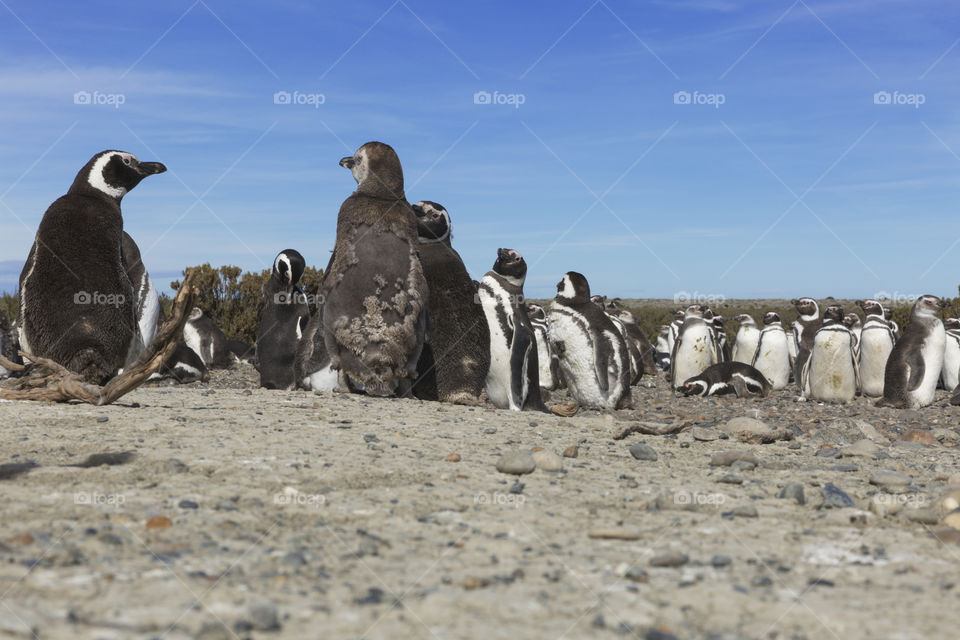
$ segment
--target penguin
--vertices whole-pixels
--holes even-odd
[[[562,377],[559,367],[559,360],[550,345],[549,334],[549,323],[545,309],[541,306],[530,302],[527,306],[527,314],[533,328],[537,346],[539,369],[539,381],[541,388],[550,391],[562,388]]]
[[[656,349],[657,367],[663,371],[668,371],[671,363],[671,351],[670,347],[671,329],[670,325],[661,325],[658,333]]]
[[[656,351],[647,337],[640,328],[633,313],[627,309],[619,307],[615,301],[607,303],[605,310],[608,314],[619,319],[626,329],[628,340],[632,340],[640,353],[644,375],[656,373]]]
[[[739,325],[732,351],[732,361],[748,364],[752,364],[753,360],[759,340],[760,332],[756,320],[748,314],[739,314],[733,318]]]
[[[167,171],[160,162],[142,162],[131,153],[108,150],[94,155],[78,173],[66,194],[52,203],[41,220],[35,240],[20,276],[20,304],[17,324],[21,349],[34,355],[49,358],[77,373],[87,382],[101,384],[138,356],[142,345],[137,318],[136,290],[124,263],[124,239],[121,203],[123,197],[146,177]]]
[[[528,267],[522,256],[515,250],[500,248],[492,270],[483,276],[477,296],[486,318],[490,334],[490,364],[486,381],[487,399],[500,409],[546,411],[540,391],[539,360],[534,330],[525,308],[523,289]]]
[[[227,340],[227,347],[236,362],[250,364],[257,364],[256,353],[256,347],[243,341],[237,340]]]
[[[752,365],[765,376],[770,383],[772,390],[780,390],[786,387],[789,383],[792,367],[789,351],[788,336],[783,327],[780,316],[774,312],[770,311],[765,313],[762,319],[764,327],[759,333],[756,349],[752,358]]]
[[[712,365],[717,363],[713,339],[712,327],[704,317],[708,309],[702,305],[691,305],[686,309],[683,323],[676,339],[671,357],[670,386],[675,389],[688,379],[698,375]]]
[[[884,306],[884,318],[889,324],[893,333],[895,341],[901,337],[901,332],[898,323],[893,320],[892,317],[893,311],[892,307],[888,308]]]
[[[188,317],[183,329],[184,342],[189,347],[201,358],[207,368],[228,368],[233,364],[234,359],[228,348],[225,335],[212,318],[207,315],[198,307],[194,307]]]
[[[732,361],[715,364],[709,367],[700,374],[686,380],[677,390],[687,396],[695,395],[703,397],[723,394],[736,393],[738,397],[745,397],[754,394],[764,397],[768,396],[772,388],[770,383],[762,373],[750,365],[736,361]]]
[[[801,380],[801,397],[822,402],[848,402],[853,400],[860,386],[859,360],[855,352],[855,338],[850,330],[843,323],[844,316],[842,307],[832,305],[824,311],[822,327],[814,334],[813,347],[802,371]]]
[[[16,353],[13,342],[12,335],[12,330],[7,316],[3,310],[0,310],[0,354],[12,362],[16,363],[15,357]],[[6,378],[13,374],[11,371],[0,365],[0,379]]]
[[[449,213],[442,205],[429,201],[421,201],[412,207],[416,217],[419,256],[429,292],[427,337],[417,365],[418,376],[413,388],[414,395],[420,399],[467,405],[481,405],[490,365],[490,333],[486,316],[476,301],[476,291],[471,278],[459,254],[452,246],[452,223]]]
[[[197,353],[183,342],[179,342],[172,353],[163,363],[159,371],[151,375],[149,380],[156,380],[166,378],[171,378],[181,384],[185,384],[200,381],[207,381],[209,377],[209,372],[203,361]]]
[[[945,337],[945,343],[944,358],[941,373],[941,383],[948,392],[953,392],[960,384],[960,318],[949,318],[944,321]]]
[[[150,346],[158,328],[161,311],[161,307],[158,293],[142,261],[140,250],[136,243],[128,233],[124,230],[122,245],[122,260],[129,279],[134,289],[136,319],[138,326],[139,344],[135,345],[134,352],[136,357]]]
[[[428,285],[417,253],[418,239],[416,217],[405,196],[402,166],[393,148],[381,142],[366,142],[352,156],[341,158],[340,166],[349,169],[358,187],[342,204],[338,216],[335,247],[320,289],[324,302],[322,327],[326,351],[331,360],[331,369],[338,372],[337,392],[348,392],[353,388],[374,396],[408,396],[423,346],[427,327]]]
[[[287,249],[280,252],[274,260],[271,276],[263,287],[264,302],[256,344],[261,388],[291,390],[296,387],[296,377],[294,371],[294,363],[299,341],[302,337],[309,319],[309,309],[306,296],[298,284],[306,268],[304,257],[295,249]]]
[[[731,359],[731,351],[728,342],[728,338],[725,327],[725,318],[721,315],[715,315],[712,321],[712,325],[716,347],[718,362],[729,362]]]
[[[570,393],[580,406],[601,409],[624,409],[632,406],[630,383],[630,359],[625,339],[610,317],[590,301],[590,291],[588,281],[582,274],[570,271],[566,273],[557,286],[557,295],[551,304],[549,314],[551,329],[550,338]]]
[[[644,367],[640,351],[636,344],[630,337],[624,323],[620,318],[609,313],[606,309],[606,303],[604,302],[601,308],[623,337],[625,346],[628,354],[630,366],[630,385],[637,385],[644,374]]]
[[[876,406],[914,409],[930,405],[933,401],[937,384],[943,365],[946,337],[943,324],[937,313],[947,304],[934,295],[924,295],[917,299],[912,308],[909,323],[891,352],[885,370],[883,396]]]
[[[796,355],[794,359],[794,379],[800,383],[802,370],[813,348],[814,336],[821,326],[820,312],[817,302],[811,298],[791,299],[791,303],[797,310],[799,315],[792,327],[793,340],[796,344]]]
[[[672,354],[674,347],[685,317],[685,311],[678,309],[671,313],[675,317],[669,326],[670,330],[668,339],[669,353]]]
[[[895,343],[894,334],[889,322],[885,318],[885,310],[879,301],[869,299],[856,302],[863,310],[865,317],[861,331],[859,356],[860,360],[861,382],[861,391],[864,396],[879,397],[883,395],[885,369],[887,361]]]
[[[860,347],[860,342],[862,331],[862,322],[858,314],[850,312],[846,314],[843,319],[843,323],[851,332],[855,340],[855,353],[859,359]]]

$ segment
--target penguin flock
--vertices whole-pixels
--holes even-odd
[[[951,401],[960,403],[960,319],[939,320],[944,303],[934,295],[921,296],[913,305],[910,323],[902,333],[879,300],[859,301],[865,319],[834,304],[822,310],[812,297],[791,300],[799,316],[788,330],[777,313],[769,310],[759,320],[745,313],[732,318],[739,326],[733,345],[728,345],[724,318],[700,303],[676,310],[651,343],[630,311],[592,292],[585,275],[570,270],[558,281],[556,298],[545,308],[524,299],[527,264],[517,249],[498,248],[493,266],[479,281],[473,280],[452,244],[452,216],[441,204],[425,200],[412,205],[406,199],[401,162],[392,146],[370,141],[338,163],[350,171],[357,186],[338,211],[335,243],[317,295],[308,296],[300,285],[307,263],[295,248],[279,252],[263,290],[264,304],[255,346],[228,339],[208,314],[195,307],[184,324],[183,339],[156,375],[184,383],[207,379],[209,370],[248,361],[257,367],[262,388],[319,390],[405,397],[468,405],[490,403],[501,409],[544,411],[551,392],[565,388],[578,407],[608,410],[632,408],[631,390],[646,375],[665,374],[673,390],[686,396],[764,396],[795,383],[803,401],[850,402],[857,394],[878,399],[878,406],[914,408],[931,405],[938,385],[957,393]],[[167,171],[160,162],[143,162],[128,152],[109,150],[94,155],[79,172],[69,190],[46,210],[20,277],[19,312],[14,324],[0,315],[0,352],[14,361],[17,348],[55,361],[100,385],[134,362],[153,340],[162,317],[159,298],[133,239],[124,229],[120,202],[144,178]]]

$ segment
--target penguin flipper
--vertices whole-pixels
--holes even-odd
[[[800,378],[799,383],[801,391],[801,396],[810,393],[809,384],[809,376],[812,359],[812,352],[803,363],[802,369],[800,373]]]
[[[682,332],[679,332],[675,339],[673,348],[671,352],[670,383],[671,388],[675,389],[678,385],[676,378],[675,369],[676,357],[682,343]]]
[[[611,363],[610,354],[605,350],[600,348],[600,343],[598,340],[594,346],[594,354],[595,372],[600,390],[605,396],[609,391],[610,386],[609,373],[609,367]]]
[[[922,353],[920,349],[909,349],[907,355],[908,377],[906,386],[908,391],[915,391],[923,381],[925,372],[925,364]]]
[[[738,375],[733,375],[731,378],[731,384],[738,398],[749,397],[750,392],[743,378]]]
[[[854,334],[851,332],[851,355],[855,377],[856,392],[862,392],[862,380],[860,366],[860,361],[858,348],[859,342]]]
[[[518,326],[514,329],[511,347],[510,367],[511,373],[510,389],[511,395],[511,405],[516,406],[518,410],[522,410],[527,396],[534,391],[528,384],[530,357],[530,348],[537,349],[529,333],[522,330],[522,326]]]

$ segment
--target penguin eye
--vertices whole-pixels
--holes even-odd
[[[123,160],[124,164],[129,166],[131,163],[131,162],[130,158],[126,157],[124,157]]]

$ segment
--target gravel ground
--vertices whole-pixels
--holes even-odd
[[[960,618],[960,532],[942,523],[960,495],[957,449],[960,407],[948,406],[941,391],[936,405],[915,412],[875,408],[864,398],[847,405],[798,404],[791,389],[759,400],[678,398],[660,376],[633,390],[637,409],[607,415],[585,411],[572,418],[399,400],[255,389],[256,371],[244,366],[214,374],[209,384],[146,386],[108,407],[0,402],[0,561],[0,638],[684,638],[876,638],[921,639],[957,637]],[[613,437],[629,426],[680,430],[677,434]]]

